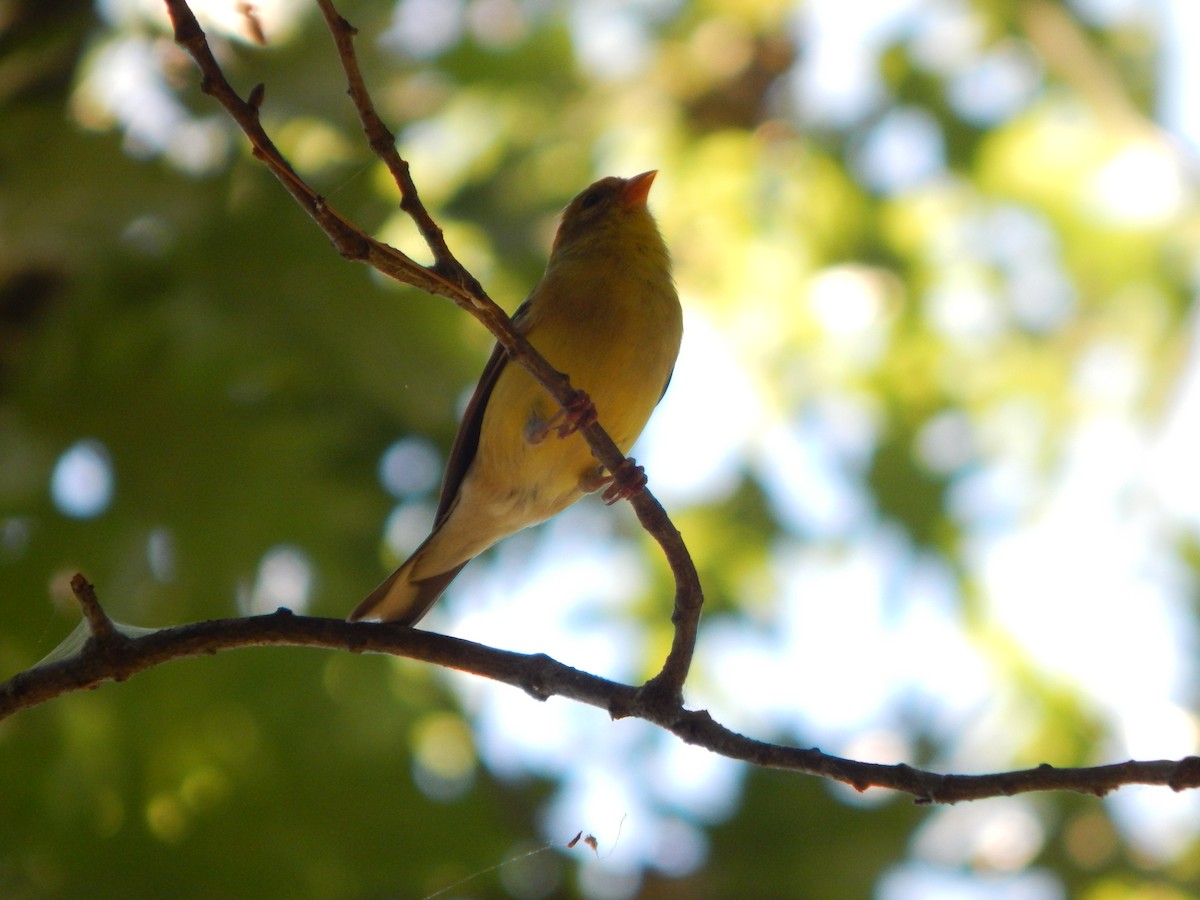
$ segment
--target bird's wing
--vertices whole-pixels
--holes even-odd
[[[668,389],[672,379],[674,370],[674,365],[668,374],[662,390],[656,403],[660,403]]]
[[[453,507],[463,480],[476,454],[484,413],[493,390],[508,361],[507,353],[501,343],[496,343],[480,377],[475,390],[466,408],[457,434],[449,455],[434,523],[435,528],[443,522]],[[514,326],[518,332],[523,333],[527,330],[531,296],[518,309],[512,318]]]

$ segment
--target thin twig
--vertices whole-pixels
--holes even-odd
[[[72,578],[70,584],[72,591],[80,605],[84,617],[94,638],[98,641],[103,642],[113,639],[118,633],[112,621],[103,610],[95,593],[94,586],[81,574],[77,573]]]
[[[408,628],[295,615],[283,609],[269,615],[199,622],[125,639],[101,653],[83,652],[68,659],[27,670],[0,684],[0,719],[69,692],[93,688],[107,681],[119,681],[174,660],[244,647],[287,646],[397,655],[456,669],[522,689],[539,700],[559,696],[609,711],[616,709],[666,729],[687,742],[737,761],[833,779],[861,791],[879,787],[909,794],[919,803],[950,803],[1038,791],[1061,790],[1101,796],[1128,784],[1164,785],[1178,791],[1200,787],[1200,756],[1173,760],[1132,761],[1086,768],[1059,768],[1047,765],[1025,770],[979,775],[938,774],[901,764],[885,765],[840,758],[820,751],[758,741],[728,729],[703,710],[667,709],[659,702],[647,703],[640,689],[571,668],[543,654],[519,654],[444,635]],[[109,621],[89,587],[90,596],[99,614]]]
[[[339,214],[289,164],[262,127],[259,112],[264,93],[262,84],[253,89],[249,100],[244,100],[231,86],[211,51],[204,33],[185,0],[165,0],[174,28],[175,39],[192,57],[202,72],[201,89],[221,104],[251,142],[253,155],[265,164],[304,210],[316,221],[343,257],[366,262],[383,273],[432,294],[453,298],[460,292],[443,278],[410,258],[397,249],[369,237]]]
[[[462,287],[467,293],[482,294],[482,287],[451,252],[445,241],[442,229],[438,226],[421,201],[407,161],[400,156],[395,145],[395,137],[378,115],[362,74],[353,40],[358,30],[337,12],[330,0],[317,0],[333,39],[346,76],[349,94],[357,111],[370,148],[389,170],[401,196],[400,208],[413,219],[434,257],[434,268]]]

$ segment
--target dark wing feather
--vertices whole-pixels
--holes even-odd
[[[670,372],[669,372],[661,393],[656,404],[661,402],[668,389],[672,379],[674,370],[674,365]]]
[[[494,347],[466,409],[448,458],[434,523],[435,528],[441,524],[452,509],[463,480],[477,452],[480,433],[485,411],[492,392],[508,360],[507,353],[498,342]],[[531,300],[526,300],[513,316],[512,321],[517,330],[521,332]]]

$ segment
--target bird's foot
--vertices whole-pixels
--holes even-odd
[[[601,496],[605,505],[613,505],[621,500],[628,499],[646,487],[647,479],[644,469],[631,458],[625,458],[614,473],[604,478],[604,482],[610,484]]]
[[[543,442],[552,432],[556,432],[560,439],[565,438],[577,431],[594,423],[598,419],[595,406],[585,391],[575,390],[569,403],[538,428],[528,432],[528,442],[535,445]]]

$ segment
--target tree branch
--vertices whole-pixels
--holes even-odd
[[[176,41],[188,51],[202,72],[202,90],[219,101],[250,140],[254,152],[320,226],[344,258],[365,262],[385,275],[438,296],[446,297],[477,318],[496,338],[514,361],[526,368],[565,410],[578,395],[566,375],[555,370],[513,327],[510,319],[448,250],[441,231],[422,204],[406,163],[396,152],[394,138],[376,113],[364,82],[353,45],[354,28],[333,8],[332,0],[318,0],[337,47],[354,102],[372,150],[389,168],[401,193],[401,207],[416,222],[435,259],[434,267],[424,267],[398,250],[365,234],[330,207],[292,168],[262,128],[258,111],[265,91],[260,84],[251,93],[251,101],[243,100],[228,82],[186,0],[164,0],[173,24]],[[699,577],[686,546],[661,505],[646,488],[629,498],[642,526],[659,543],[677,583],[672,619],[675,627],[672,646],[660,672],[642,687],[647,698],[671,707],[682,703],[682,687],[691,666],[703,597]],[[611,473],[616,471],[625,458],[599,422],[580,429],[594,455]]]
[[[376,156],[386,165],[401,195],[400,208],[413,219],[434,257],[434,269],[443,273],[469,293],[484,294],[481,285],[454,256],[445,242],[443,232],[430,215],[419,198],[417,188],[411,177],[409,164],[397,152],[394,136],[378,115],[362,75],[353,40],[358,31],[338,13],[330,0],[317,0],[335,44],[346,76],[349,94],[358,112],[368,144]]]
[[[1087,768],[1058,768],[1044,764],[1033,769],[981,775],[938,774],[902,764],[889,765],[850,760],[807,749],[755,740],[726,728],[704,711],[667,706],[659,695],[649,700],[644,690],[574,669],[545,655],[515,653],[440,634],[392,625],[298,616],[283,608],[270,615],[207,621],[158,630],[135,638],[122,635],[101,609],[93,588],[81,574],[71,580],[92,634],[76,656],[28,669],[0,685],[0,719],[73,691],[91,689],[107,681],[120,681],[173,660],[245,647],[284,646],[392,654],[452,668],[520,688],[539,701],[558,696],[606,710],[615,717],[627,716],[642,719],[673,733],[684,741],[737,761],[833,779],[861,791],[874,787],[908,793],[921,804],[950,803],[1038,791],[1062,790],[1101,796],[1124,785],[1165,785],[1176,791],[1200,787],[1200,756],[1177,760],[1133,761]]]

